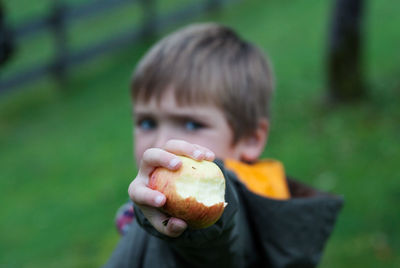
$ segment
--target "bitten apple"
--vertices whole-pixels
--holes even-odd
[[[184,220],[191,229],[199,229],[208,227],[214,224],[221,216],[226,205],[225,200],[225,179],[220,169],[215,163],[208,161],[198,161],[185,157],[180,156],[183,165],[176,171],[172,171],[162,167],[156,168],[150,176],[149,185],[150,188],[161,192],[166,196],[166,202],[162,209],[168,214],[174,217]]]

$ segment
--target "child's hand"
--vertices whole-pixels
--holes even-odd
[[[166,203],[166,198],[163,194],[148,187],[149,176],[155,168],[161,166],[173,170],[178,170],[182,164],[180,159],[176,155],[186,156],[198,160],[214,160],[215,156],[213,152],[206,148],[180,140],[169,140],[162,149],[158,148],[151,148],[146,150],[143,155],[140,165],[139,171],[137,176],[130,185],[128,192],[130,197],[142,211],[145,216],[157,231],[171,237],[176,237],[183,233],[187,227],[187,223],[180,219],[171,217],[165,214],[158,209]]]

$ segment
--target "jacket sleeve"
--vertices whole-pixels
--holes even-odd
[[[205,229],[195,230],[187,229],[182,235],[177,238],[172,238],[159,233],[144,216],[138,207],[135,207],[137,221],[141,227],[145,229],[151,235],[168,242],[174,253],[179,266],[194,267],[237,267],[237,260],[241,254],[236,246],[238,239],[240,229],[237,221],[238,219],[239,201],[237,190],[227,174],[221,161],[216,160],[216,164],[220,167],[226,179],[226,188],[225,199],[228,204],[219,220],[213,225]]]

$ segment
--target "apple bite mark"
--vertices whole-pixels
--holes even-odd
[[[221,179],[220,173],[216,172],[220,170],[213,170],[213,173],[207,173],[208,170],[203,170],[202,168],[198,168],[198,169],[191,165],[192,171],[188,174],[182,174],[176,179],[175,184],[176,190],[179,195],[184,198],[194,197],[198,202],[202,203],[206,206],[211,206],[217,203],[224,202],[225,185],[225,181]]]
[[[226,205],[224,197],[225,193],[225,179],[221,171],[217,165],[209,161],[196,161],[192,159],[184,157],[180,157],[182,161],[182,165],[180,169],[176,171],[172,171],[165,168],[157,168],[151,175],[149,183],[149,187],[155,190],[162,192],[167,199],[165,204],[162,209],[171,216],[185,220],[190,228],[196,229],[209,227],[217,221],[221,216]]]

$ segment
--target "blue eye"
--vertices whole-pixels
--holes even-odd
[[[151,130],[155,128],[156,128],[156,124],[155,120],[151,119],[141,119],[143,120],[139,120],[137,125],[139,125],[137,126],[143,130]]]
[[[204,127],[204,125],[200,123],[193,121],[188,120],[190,121],[185,121],[184,124],[184,128],[189,131],[194,131]]]

